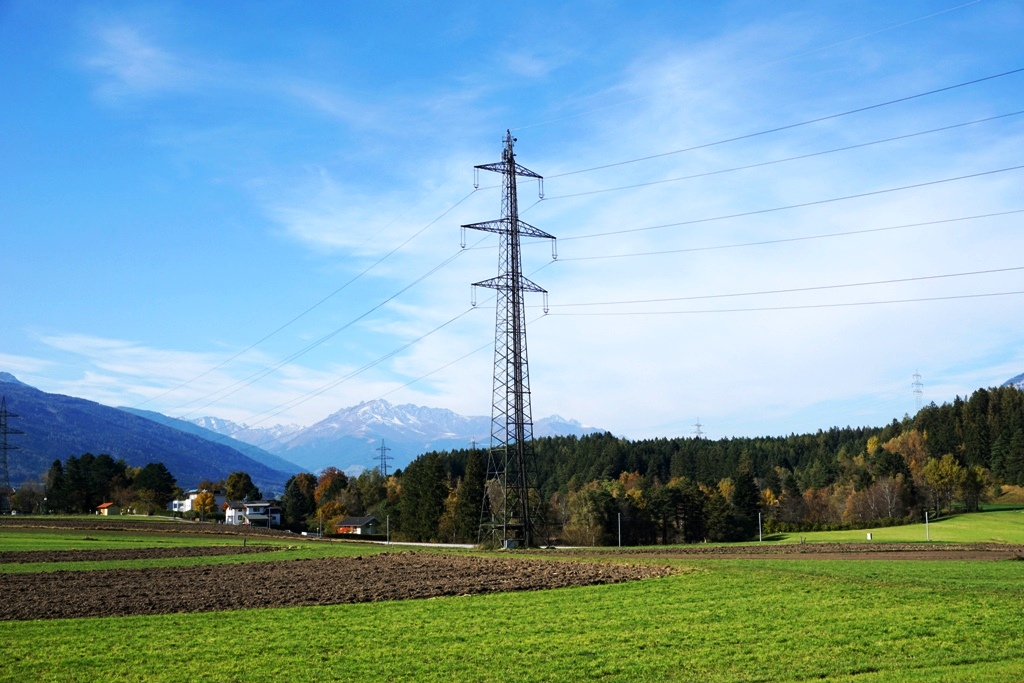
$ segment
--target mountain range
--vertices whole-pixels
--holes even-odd
[[[447,409],[424,407],[410,404],[394,405],[382,398],[342,409],[305,429],[296,425],[277,425],[266,428],[252,427],[213,417],[198,418],[192,423],[215,432],[263,449],[314,472],[331,465],[354,473],[378,465],[379,451],[382,444],[388,448],[390,469],[403,467],[420,454],[433,450],[449,450],[469,447],[473,441],[486,447],[490,434],[490,418],[485,416],[464,416]],[[582,435],[602,431],[558,416],[551,416],[534,422],[534,437],[560,435]]]
[[[194,486],[203,479],[219,479],[239,470],[248,472],[257,486],[268,492],[281,492],[288,477],[300,471],[318,471],[331,465],[355,475],[378,464],[379,448],[386,444],[389,470],[402,468],[423,452],[467,448],[474,441],[484,447],[489,443],[490,417],[463,416],[446,409],[391,404],[381,399],[345,408],[308,427],[293,425],[252,427],[212,416],[189,421],[134,408],[114,408],[76,397],[47,393],[25,384],[7,372],[0,372],[0,394],[5,396],[9,411],[19,417],[10,419],[10,427],[24,433],[10,436],[10,444],[18,448],[8,454],[10,477],[13,485],[42,477],[53,461],[87,453],[112,455],[137,468],[149,462],[163,462],[184,489]],[[578,435],[602,431],[553,415],[534,423],[534,436]]]
[[[1002,387],[1014,387],[1020,390],[1024,391],[1024,374],[1020,374],[1010,379],[1003,383]]]
[[[377,465],[381,446],[387,446],[389,470],[403,468],[422,452],[467,448],[474,442],[485,448],[489,444],[490,418],[483,416],[463,416],[449,410],[405,404],[393,405],[382,398],[342,409],[311,426],[285,425],[254,427],[211,416],[187,421],[148,411],[112,408],[80,398],[43,392],[20,381],[9,373],[0,372],[0,393],[5,397],[8,410],[19,417],[10,419],[9,427],[24,432],[8,437],[15,449],[8,453],[10,478],[13,485],[42,476],[54,460],[85,453],[106,453],[135,467],[151,462],[163,462],[185,489],[205,478],[220,479],[237,470],[247,471],[259,487],[269,492],[281,492],[288,477],[299,471],[318,471],[330,465],[354,474]],[[581,435],[602,431],[556,415],[534,421],[534,437]],[[1024,390],[1024,373],[1003,383]]]
[[[145,416],[75,397],[46,393],[19,381],[8,373],[0,373],[0,392],[4,397],[8,411],[17,416],[9,419],[8,428],[22,432],[8,436],[9,445],[17,447],[7,454],[10,480],[13,486],[42,477],[53,462],[86,453],[110,455],[116,459],[124,459],[130,467],[139,467],[151,462],[162,462],[175,477],[179,486],[189,489],[203,479],[218,479],[239,470],[248,472],[257,486],[266,491],[283,491],[286,479],[301,468],[289,463],[283,470],[280,459],[270,455],[269,466],[240,452],[236,443],[214,434],[196,434]]]

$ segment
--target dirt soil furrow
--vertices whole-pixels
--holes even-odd
[[[0,575],[0,593],[7,597],[0,604],[0,621],[221,611],[237,609],[338,604],[532,590],[614,583],[669,575],[678,571],[668,566],[615,564],[436,555],[409,552],[340,558],[263,562],[232,565],[155,568],[131,570],[67,571]]]
[[[103,549],[40,551],[0,551],[0,564],[44,563],[131,560],[217,556],[282,551],[286,546],[278,545],[235,545],[233,546],[193,546],[149,548]]]

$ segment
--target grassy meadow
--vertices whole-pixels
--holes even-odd
[[[958,561],[765,559],[745,560],[675,559],[680,574],[667,578],[607,586],[362,604],[150,616],[5,622],[0,647],[0,681],[347,680],[372,681],[555,681],[589,679],[620,681],[1002,681],[1024,680],[1024,561]],[[1024,542],[1024,512],[1007,510],[944,519],[932,526],[932,540]],[[19,538],[23,549],[81,548],[78,532],[0,529],[0,549]],[[92,542],[114,547],[163,547],[162,543],[217,542],[216,537],[129,533]],[[376,552],[384,548],[358,544],[298,543],[284,557]],[[873,530],[876,540],[923,541],[922,525]],[[866,531],[802,534],[809,541],[863,540]],[[244,556],[243,562],[279,559],[279,553]],[[70,563],[77,569],[110,568],[107,563]]]
[[[600,678],[609,680],[752,681],[812,679],[842,681],[1007,681],[1024,679],[1024,562],[922,562],[778,560],[676,562],[684,572],[674,577],[609,586],[385,603],[194,614],[5,623],[0,681],[325,680],[552,681]]]
[[[932,542],[966,543],[985,542],[1024,544],[1024,509],[1010,509],[950,516],[929,522],[928,533]],[[798,542],[802,538],[809,542],[866,542],[866,534],[871,533],[874,542],[926,542],[926,526],[923,521],[919,524],[868,529],[823,532],[805,532],[778,534],[765,541],[789,543]]]

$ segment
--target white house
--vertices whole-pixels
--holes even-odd
[[[245,515],[246,523],[251,526],[262,526],[281,525],[282,519],[282,510],[277,505],[276,501],[252,501],[245,504],[246,508]]]
[[[234,525],[240,525],[244,523],[245,505],[244,501],[231,501],[226,503],[225,509],[225,524]]]

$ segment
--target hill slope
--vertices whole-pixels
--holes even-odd
[[[300,472],[303,468],[296,464],[258,447],[240,441],[227,439],[222,434],[203,427],[186,420],[170,417],[157,412],[121,407],[119,409],[192,435],[198,436],[211,442],[224,444],[240,452],[244,455],[272,469],[291,474]]]
[[[116,459],[123,458],[130,466],[142,466],[149,462],[163,462],[184,489],[193,486],[205,478],[216,479],[238,470],[247,471],[260,488],[269,491],[281,491],[290,473],[268,467],[244,455],[229,445],[215,443],[127,412],[75,397],[46,393],[17,381],[7,374],[0,382],[0,393],[6,397],[8,411],[19,416],[10,420],[9,426],[25,433],[9,437],[9,443],[19,448],[8,453],[11,483],[16,487],[23,481],[40,477],[55,460],[90,452],[94,454],[109,454]]]

